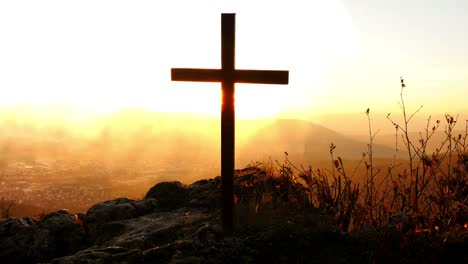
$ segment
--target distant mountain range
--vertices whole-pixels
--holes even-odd
[[[358,160],[362,158],[362,153],[367,151],[367,142],[357,140],[322,126],[307,121],[299,120],[277,120],[267,126],[259,129],[255,135],[250,138],[249,143],[238,151],[238,156],[242,157],[247,156],[260,158],[270,156],[276,156],[283,155],[286,151],[292,159],[310,162],[330,159],[330,144],[332,143],[337,147],[333,150],[335,158],[339,156],[344,159],[354,160]],[[394,154],[394,150],[389,147],[377,144],[373,144],[374,158],[391,158]]]
[[[207,118],[203,116],[183,113],[162,113],[139,109],[129,109],[94,117],[86,126],[82,122],[76,126],[64,116],[57,120],[43,124],[40,119],[23,120],[9,119],[0,123],[1,128],[0,143],[6,146],[1,151],[4,157],[10,155],[18,157],[14,152],[22,152],[39,160],[43,154],[49,158],[68,156],[87,158],[111,158],[153,159],[168,158],[185,159],[218,163],[220,152],[220,120],[216,118]],[[288,152],[291,159],[307,162],[330,159],[329,147],[332,142],[336,147],[334,154],[344,159],[361,160],[363,152],[367,152],[368,140],[341,133],[309,121],[288,119],[268,120],[238,120],[236,124],[236,155],[239,167],[249,161],[265,160],[270,157],[276,159],[284,157],[284,152]],[[394,148],[388,144],[373,144],[374,158],[391,158],[394,154]]]
[[[443,142],[447,139],[447,135],[443,128],[439,128],[430,138],[427,142],[426,147],[426,152],[430,154],[439,149],[444,150],[448,147],[448,142],[443,145]],[[374,141],[378,144],[389,147],[395,148],[395,141],[398,140],[398,145],[399,151],[404,151],[405,146],[404,145],[401,132],[399,132],[397,136],[394,134],[379,134],[375,137]],[[424,131],[420,132],[409,132],[409,138],[410,140],[415,146],[420,149],[421,145],[419,141],[421,137],[425,140],[426,135]],[[453,130],[452,133],[452,138],[460,135],[464,136],[466,132],[461,130]],[[365,136],[352,136],[357,140],[365,140]],[[452,145],[454,144],[452,140]]]

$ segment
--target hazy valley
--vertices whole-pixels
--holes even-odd
[[[220,136],[219,119],[200,115],[158,113],[140,109],[132,109],[100,115],[86,120],[69,118],[66,111],[39,114],[27,108],[4,111],[1,121],[0,146],[1,164],[0,195],[6,201],[14,201],[13,214],[21,215],[67,208],[73,211],[83,211],[96,202],[117,197],[141,197],[146,190],[157,182],[176,180],[186,183],[218,175],[220,170]],[[280,164],[287,158],[297,165],[311,166],[331,170],[330,143],[336,146],[333,152],[334,158],[341,157],[350,170],[354,170],[368,150],[368,135],[347,135],[310,121],[287,119],[260,120],[241,120],[237,122],[236,135],[236,167],[240,169],[252,163],[259,162],[269,163],[273,165]],[[373,157],[383,167],[390,164],[395,154],[395,136],[382,134],[375,137],[373,145]],[[441,141],[443,134],[436,134],[432,148]],[[401,148],[395,158],[404,158]],[[364,166],[359,166],[357,174],[365,172]]]

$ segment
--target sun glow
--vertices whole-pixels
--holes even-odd
[[[236,12],[236,69],[290,70],[290,86],[258,85],[236,85],[236,113],[239,118],[254,118],[271,116],[285,110],[304,107],[320,101],[319,79],[321,70],[326,63],[333,58],[350,56],[353,51],[351,21],[340,1],[324,1],[320,4],[303,1],[193,1],[175,0],[163,4],[158,2],[94,1],[67,2],[61,1],[26,1],[4,2],[0,3],[0,86],[3,90],[0,99],[0,106],[23,104],[59,104],[101,112],[107,112],[130,107],[138,107],[161,111],[206,113],[219,116],[221,97],[220,84],[206,83],[175,83],[170,81],[170,67],[220,68],[220,13],[225,12]]]

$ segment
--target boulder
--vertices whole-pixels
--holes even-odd
[[[50,262],[63,264],[76,263],[167,263],[171,261],[184,261],[186,254],[191,253],[195,254],[200,242],[211,238],[218,228],[210,226],[210,222],[213,221],[212,214],[207,214],[199,210],[193,210],[189,212],[182,210],[177,210],[168,212],[157,212],[130,219],[113,221],[103,225],[99,228],[108,230],[102,231],[101,236],[109,236],[106,240],[96,243],[92,246],[69,256],[54,259]],[[120,230],[111,237],[108,235],[110,226]],[[184,255],[179,254],[184,251]],[[101,240],[100,236],[97,241]]]
[[[144,200],[136,201],[132,203],[136,210],[137,215],[140,216],[152,213],[156,211],[157,211],[158,207],[157,206],[157,201],[154,199],[148,199]]]
[[[200,180],[191,184],[187,188],[187,199],[189,207],[215,209],[221,207],[221,199],[220,201],[221,193],[221,177],[218,177],[214,179],[205,180]]]
[[[8,219],[0,221],[0,239],[2,242],[0,245],[0,263],[32,263],[48,261],[53,258],[72,254],[86,246],[86,235],[83,228],[77,219],[76,215],[72,214],[65,210],[61,210],[45,215],[41,221],[35,221],[28,218],[18,219]]]
[[[151,213],[156,210],[156,201],[152,199],[136,201],[126,198],[120,198],[96,204],[90,208],[84,218],[84,225],[88,233],[90,241],[94,243],[101,243],[119,234],[123,231],[123,226],[115,222],[120,220],[124,220],[138,217],[139,216]]]
[[[10,218],[0,219],[0,237],[7,237],[15,234],[21,231],[22,230],[32,226],[32,225],[36,224],[37,221],[31,218],[25,217],[27,218]]]
[[[127,219],[132,218],[137,216],[136,208],[132,204],[133,200],[126,198],[119,198],[117,199],[98,203],[91,207],[87,212],[84,218],[84,224],[86,228],[90,234],[94,233],[99,226],[105,223],[111,222],[117,220]]]
[[[177,209],[184,206],[186,202],[187,196],[187,192],[185,186],[181,183],[177,181],[171,182],[161,182],[157,184],[150,189],[145,196],[145,199],[151,199],[151,198],[156,200],[157,208],[162,211],[168,211],[172,210]]]

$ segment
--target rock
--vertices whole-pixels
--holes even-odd
[[[0,263],[19,262],[31,262],[31,256],[28,256],[28,244],[33,238],[33,231],[31,226],[35,223],[30,222],[28,218],[22,219],[14,219],[9,218],[5,219],[0,219]]]
[[[187,198],[189,207],[196,207],[200,208],[201,207],[211,209],[221,208],[220,198],[221,196],[221,177],[214,178],[216,179],[202,180],[198,181],[191,184],[187,187]]]
[[[139,250],[123,248],[123,247],[110,246],[108,247],[87,249],[70,256],[55,259],[51,261],[51,263],[60,264],[87,263],[99,264],[116,263],[141,263],[141,257],[138,257],[142,254]]]
[[[85,214],[75,215],[63,210],[48,214],[41,220],[26,218],[0,220],[0,263],[26,263],[49,262],[59,264],[86,263],[358,263],[373,261],[388,262],[388,252],[396,256],[392,262],[405,262],[399,254],[401,243],[392,243],[405,240],[403,234],[395,240],[388,238],[391,251],[378,251],[384,244],[381,239],[344,233],[333,221],[331,217],[324,217],[323,212],[300,200],[307,194],[299,185],[285,177],[268,178],[261,170],[251,168],[235,172],[234,189],[238,200],[237,209],[244,203],[258,202],[254,210],[236,210],[236,230],[231,237],[224,236],[221,226],[220,213],[220,178],[198,181],[185,188],[180,182],[159,183],[150,190],[144,200],[138,201],[122,198],[96,204]],[[461,263],[466,258],[466,240],[454,242],[442,254],[435,252],[424,236],[421,241],[423,251],[415,251],[412,263],[427,262],[438,256],[447,259],[454,256]],[[437,253],[420,259],[432,251]],[[250,216],[254,221],[247,221]]]
[[[160,246],[155,247],[144,251],[142,254],[145,262],[168,262],[172,259],[176,257],[176,254],[182,250],[185,251],[192,249],[194,249],[194,241],[190,240],[179,240]]]
[[[168,262],[171,258],[174,252],[170,245],[164,245],[166,246],[156,247],[146,250],[142,253],[143,260],[148,263],[153,262]]]
[[[221,226],[219,225],[208,224],[201,226],[193,235],[199,240],[204,242],[208,244],[213,244],[219,241],[223,238],[223,231]]]
[[[65,210],[61,210],[56,212],[48,214],[40,221],[33,221],[27,218],[23,219],[8,219],[0,221],[0,239],[2,242],[0,245],[0,263],[31,263],[48,261],[54,257],[64,256],[72,254],[86,246],[86,238],[84,229],[77,220],[76,215],[72,214]]]
[[[120,198],[113,200],[104,202],[93,205],[88,211],[85,216],[83,222],[85,227],[88,232],[90,241],[94,243],[98,237],[102,237],[105,232],[109,231],[116,232],[116,228],[107,228],[103,231],[103,225],[114,221],[128,219],[133,218],[138,216],[138,211],[133,203],[134,201],[130,199],[126,198]]]
[[[108,241],[106,244],[111,244],[129,248],[133,248],[148,249],[156,246],[160,246],[177,240],[182,236],[185,235],[188,227],[193,228],[198,227],[211,220],[211,216],[200,211],[193,210],[188,213],[181,211],[161,212],[143,216],[131,220],[119,221],[120,224],[125,225],[125,232]]]
[[[42,221],[37,224],[37,231],[35,236],[35,240],[38,250],[37,254],[44,256],[44,252],[50,251],[50,254],[46,257],[49,258],[56,256],[61,256],[73,253],[83,248],[86,244],[86,238],[84,229],[81,224],[80,224],[76,215],[72,214],[65,210],[62,210],[46,215]],[[54,252],[50,250],[55,248]]]
[[[130,219],[114,221],[101,225],[101,235],[107,235],[106,241],[99,241],[103,239],[98,236],[97,241],[93,246],[78,252],[71,256],[54,259],[52,263],[70,264],[71,263],[167,263],[170,261],[183,261],[184,257],[174,257],[178,251],[188,252],[192,253],[197,245],[196,241],[183,238],[188,236],[192,236],[192,230],[199,230],[202,226],[207,226],[212,219],[211,215],[195,210],[188,213],[182,210],[167,212],[157,212]],[[111,227],[117,229],[117,232],[111,230]],[[212,231],[207,230],[202,232],[208,233]]]
[[[33,225],[37,222],[33,219],[29,218],[22,218],[14,219],[10,218],[6,218],[4,219],[0,219],[0,237],[7,237],[19,232],[24,229],[29,227]]]
[[[138,216],[149,214],[154,212],[158,209],[157,202],[155,199],[149,199],[145,200],[142,200],[133,202],[133,206],[136,208],[136,212]]]
[[[186,202],[186,194],[187,194],[185,186],[181,183],[177,181],[171,182],[162,182],[157,184],[150,189],[145,196],[145,199],[149,199],[152,198],[156,200],[157,208],[162,211],[167,211],[176,209],[182,207]]]
[[[119,221],[135,218],[152,213],[157,209],[157,200],[151,199],[136,201],[125,198],[120,198],[113,200],[99,203],[90,208],[84,218],[84,225],[88,233],[88,238],[91,243],[100,244],[113,238],[125,231],[126,225]]]
[[[204,263],[200,257],[192,256],[185,257],[181,256],[177,256],[173,258],[170,263],[173,264],[195,264]]]

